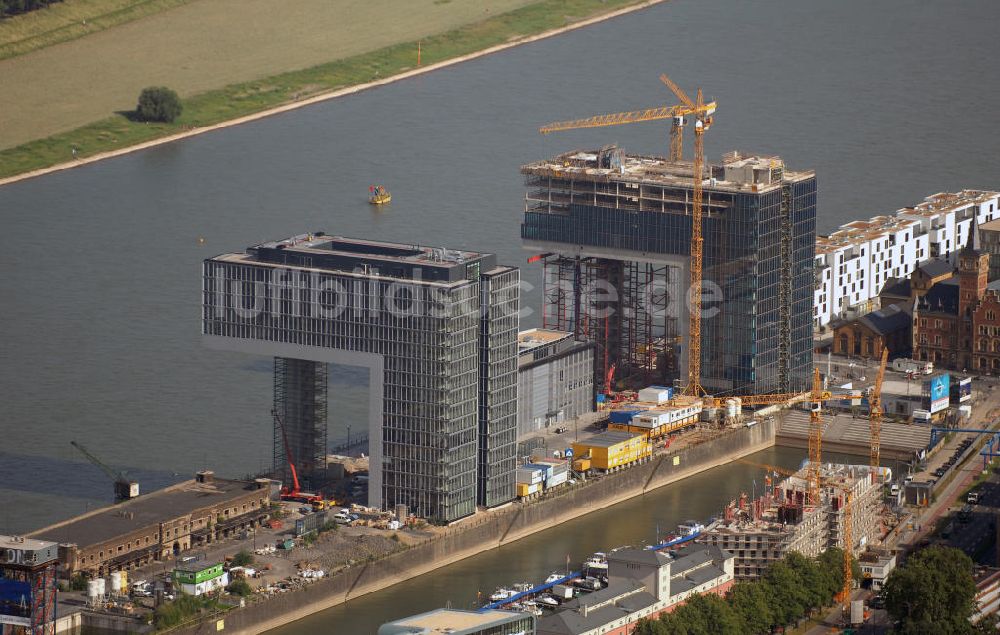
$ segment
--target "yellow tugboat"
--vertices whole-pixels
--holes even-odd
[[[369,203],[373,205],[381,205],[390,203],[392,198],[390,193],[382,185],[372,185],[369,189]]]

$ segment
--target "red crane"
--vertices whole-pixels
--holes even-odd
[[[287,485],[283,485],[280,494],[280,499],[290,501],[300,502],[309,504],[319,502],[323,500],[322,494],[318,494],[302,492],[298,478],[296,468],[293,461],[284,423],[276,410],[272,410],[272,414],[278,424],[281,431],[284,448],[292,479],[292,486],[290,489]]]

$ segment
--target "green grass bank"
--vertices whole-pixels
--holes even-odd
[[[204,128],[336,90],[385,79],[416,67],[417,42],[411,41],[304,69],[285,73],[258,80],[236,84],[195,95],[184,100],[184,112],[173,124],[152,124],[133,122],[122,115],[115,115],[73,130],[0,151],[0,178],[5,178],[137,145],[197,128]],[[426,66],[471,54],[499,45],[560,28],[629,7],[650,4],[639,0],[542,0],[537,3],[420,40],[421,65]]]

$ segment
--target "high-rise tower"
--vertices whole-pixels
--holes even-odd
[[[326,367],[330,362],[363,367],[369,370],[369,505],[388,509],[403,503],[416,515],[448,522],[474,513],[476,505],[497,506],[515,497],[518,290],[519,270],[497,264],[495,255],[327,236],[319,232],[252,246],[243,253],[224,254],[204,261],[202,334],[208,346],[275,357],[275,469],[280,474],[285,466],[282,436],[287,436],[289,449],[304,481],[316,483],[324,477],[326,450]]]
[[[636,384],[674,380],[686,366],[688,322],[687,296],[691,233],[692,163],[655,157],[628,155],[613,146],[598,151],[574,151],[523,166],[527,189],[522,236],[524,248],[544,254],[544,327],[571,331],[595,342],[595,384],[602,385],[609,369],[615,365],[617,379],[631,377]],[[812,272],[815,241],[816,181],[814,173],[788,170],[778,157],[745,157],[732,152],[718,165],[707,165],[702,175],[704,234],[701,384],[716,394],[785,392],[809,389],[812,358]]]

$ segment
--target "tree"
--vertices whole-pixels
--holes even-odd
[[[664,632],[671,635],[675,633],[691,635],[742,635],[741,622],[733,608],[719,596],[713,593],[695,594],[688,598],[684,604],[672,613],[660,617],[666,627]]]
[[[227,587],[227,591],[232,594],[244,597],[251,595],[254,592],[251,586],[245,579],[239,578],[230,583]]]
[[[843,550],[837,547],[832,547],[820,554],[817,561],[819,566],[826,574],[827,585],[824,589],[827,598],[831,598],[842,589],[843,583]],[[861,579],[861,575],[860,571],[855,575],[852,570],[855,579]]]
[[[961,551],[953,548],[934,546],[919,551],[910,557],[904,565],[894,570],[886,581],[884,593],[888,612],[897,620],[902,621],[901,633],[921,633],[934,632],[942,635],[972,633],[974,629],[969,620],[975,610],[975,597],[976,589],[972,574],[972,561]]]
[[[820,568],[815,560],[810,559],[797,552],[790,552],[784,561],[796,574],[801,583],[802,588],[804,592],[802,598],[808,613],[812,609],[818,608],[829,602],[831,594],[827,592],[831,585],[832,576],[829,571],[825,571]]]
[[[247,549],[242,549],[234,555],[232,562],[234,566],[244,567],[254,563],[254,556]]]
[[[171,123],[181,114],[182,105],[177,93],[166,87],[146,87],[140,94],[136,110],[137,117],[144,121],[153,121]]]
[[[727,595],[727,600],[733,608],[741,624],[741,633],[756,634],[769,632],[772,625],[776,623],[769,602],[767,591],[762,583],[754,582],[739,582],[734,585]]]
[[[638,621],[632,635],[665,635],[666,631],[666,628],[662,622],[658,620],[653,620],[644,618]]]
[[[783,561],[779,561],[770,566],[764,578],[764,583],[769,596],[772,613],[777,624],[782,625],[790,624],[805,615],[809,607],[810,594],[808,590],[803,587],[803,582],[797,571],[793,569]]]

